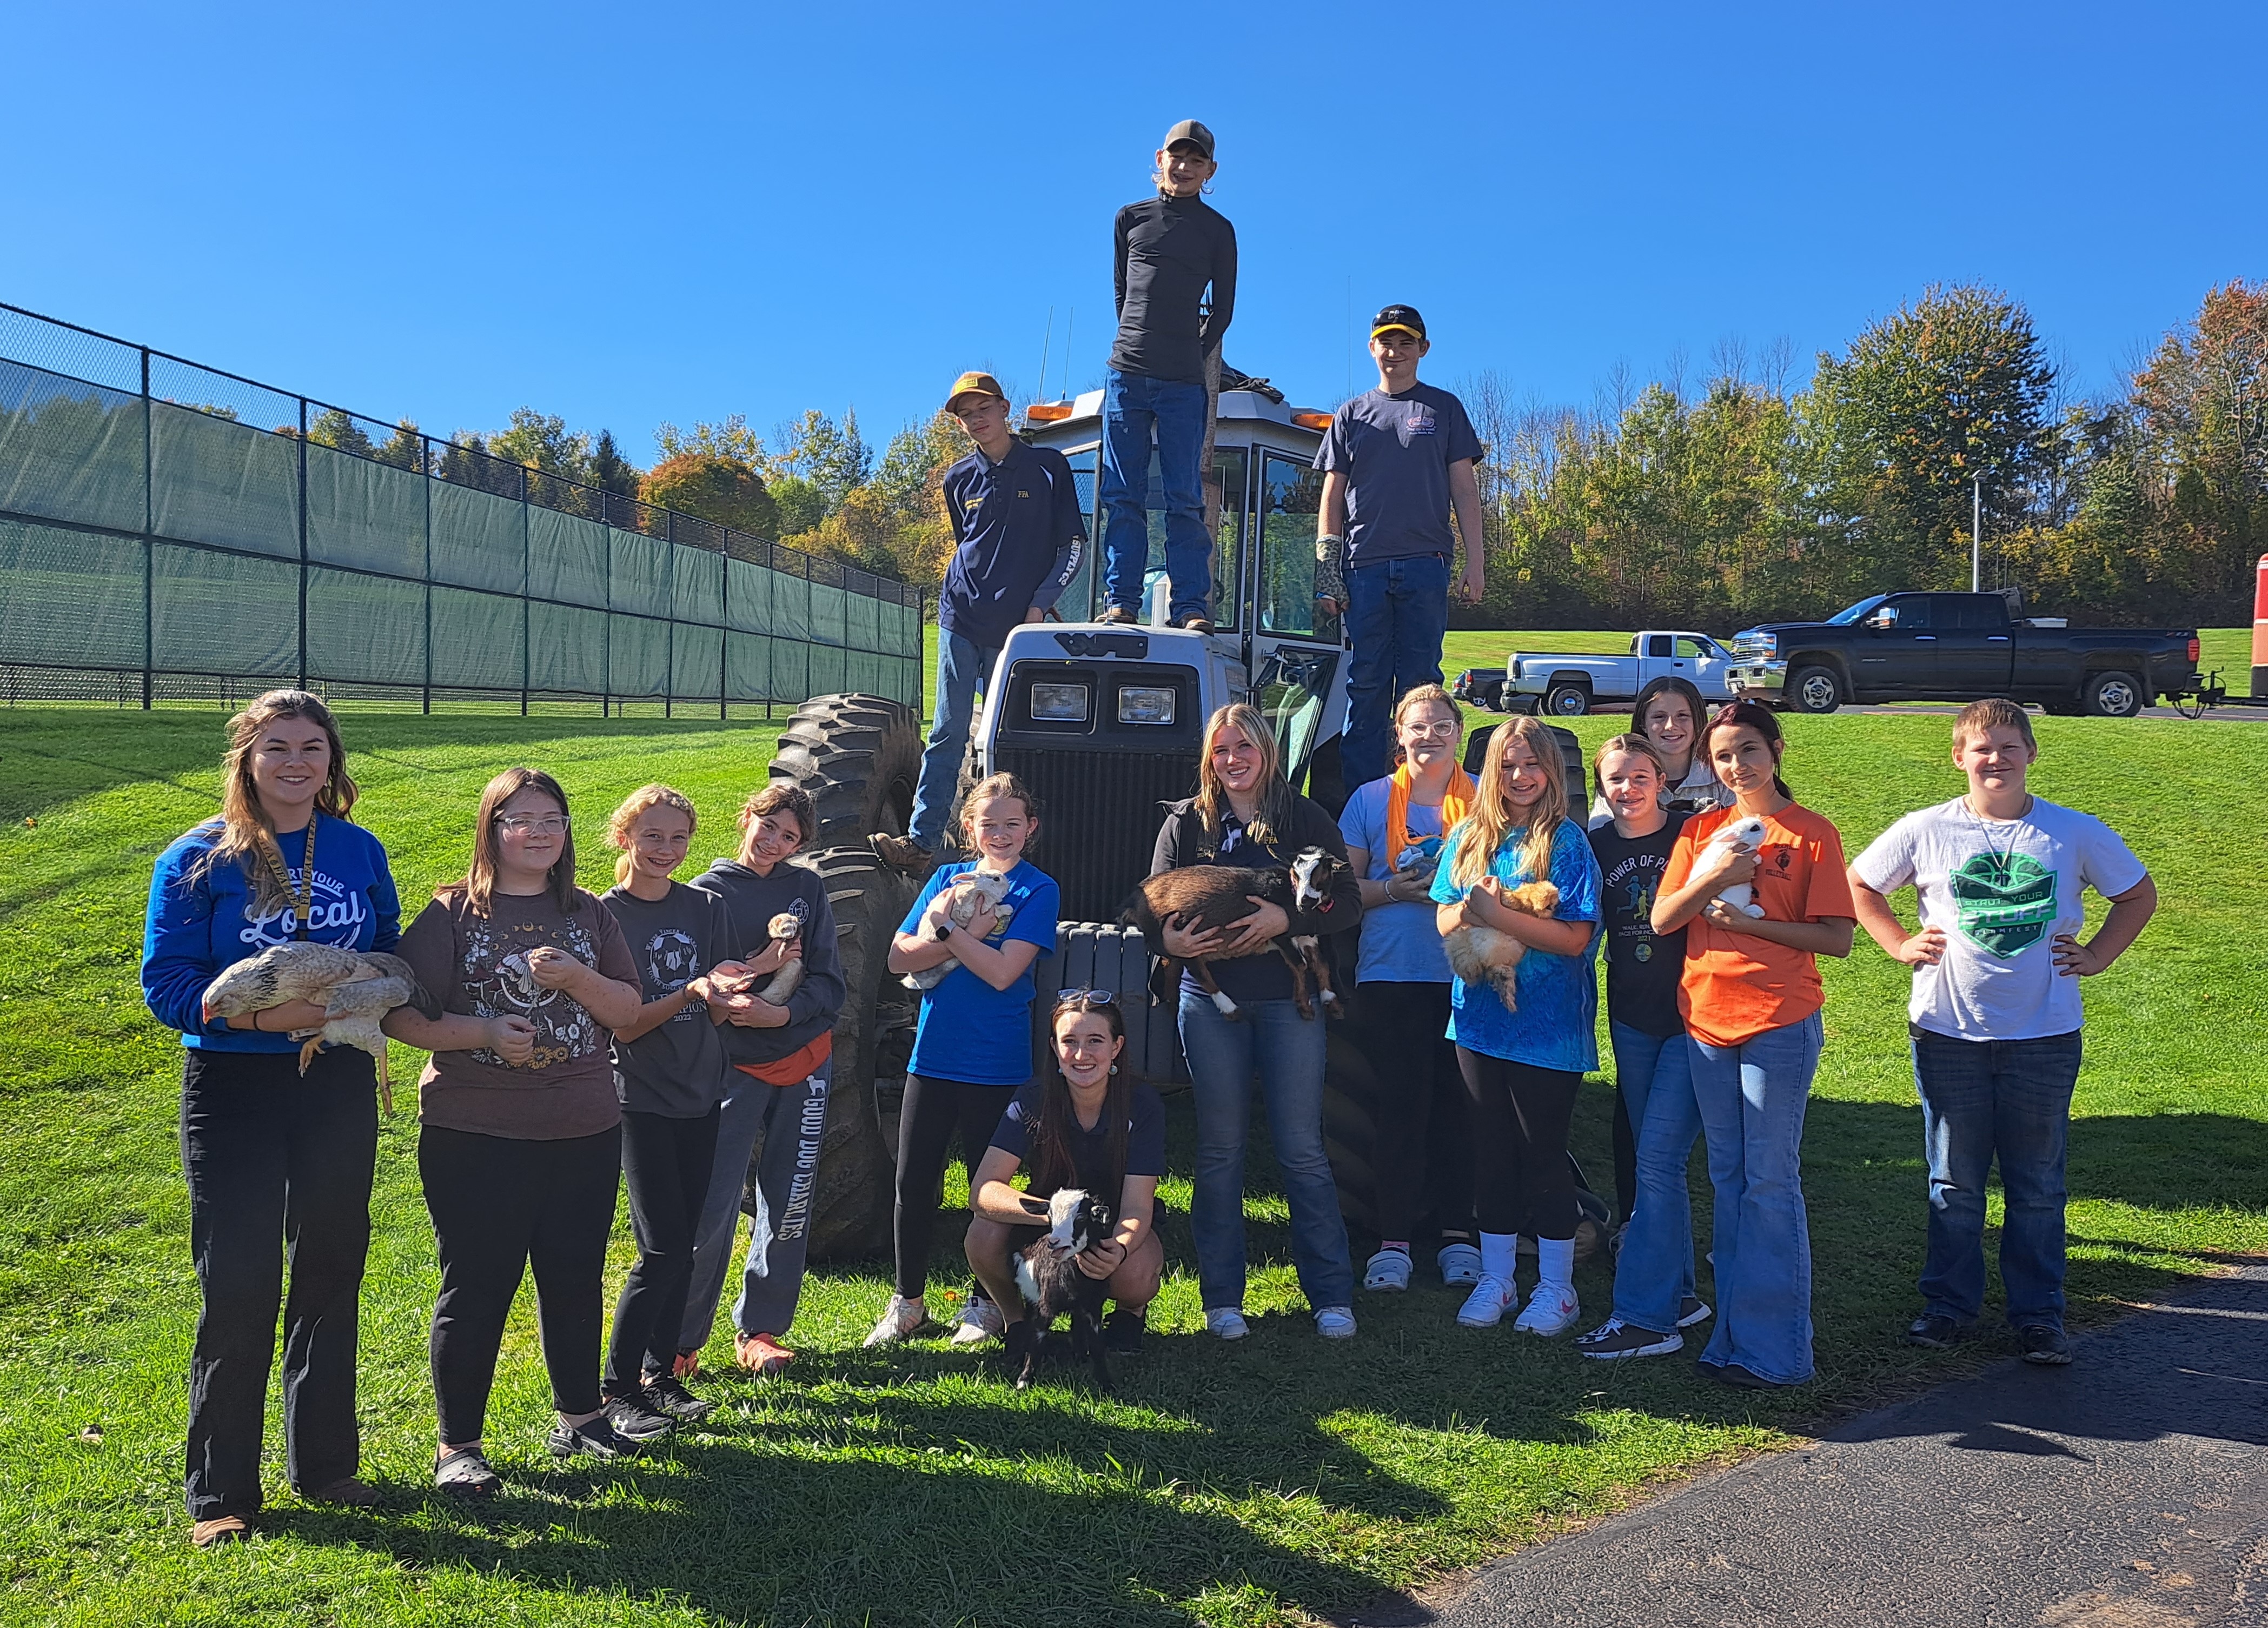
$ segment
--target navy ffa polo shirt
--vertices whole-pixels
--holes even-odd
[[[943,580],[939,598],[939,625],[984,650],[998,650],[1030,608],[1052,606],[1077,571],[1086,534],[1072,471],[1063,453],[1017,441],[997,465],[978,450],[951,467],[942,479],[943,498],[957,546]]]

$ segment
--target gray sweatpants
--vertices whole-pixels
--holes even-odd
[[[773,1087],[734,1071],[734,1091],[722,1104],[714,1167],[696,1234],[681,1350],[699,1350],[709,1338],[733,1252],[751,1153],[760,1135],[764,1144],[757,1173],[758,1212],[751,1218],[750,1239],[732,1321],[739,1333],[785,1336],[792,1325],[805,1272],[808,1227],[831,1078],[831,1058],[804,1080],[787,1087]]]

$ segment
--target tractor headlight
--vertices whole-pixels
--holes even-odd
[[[1041,683],[1032,684],[1029,693],[1030,716],[1036,720],[1084,722],[1089,716],[1089,693],[1087,685],[1074,683]]]
[[[1152,725],[1172,725],[1175,720],[1175,687],[1132,687],[1120,688],[1117,693],[1117,719],[1122,724]]]

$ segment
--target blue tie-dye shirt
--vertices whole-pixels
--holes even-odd
[[[1585,1072],[1596,1069],[1596,960],[1600,939],[1594,930],[1582,952],[1571,957],[1530,948],[1514,970],[1518,1012],[1507,1012],[1492,985],[1453,981],[1449,1038],[1474,1052],[1545,1069]],[[1549,879],[1560,889],[1557,919],[1597,923],[1602,915],[1600,872],[1585,831],[1572,820],[1563,820],[1553,835]],[[1438,903],[1458,903],[1469,891],[1452,881],[1458,849],[1473,830],[1469,820],[1457,825],[1447,840],[1430,896]],[[1508,888],[1539,879],[1528,875],[1521,858],[1526,827],[1510,831],[1488,868]]]

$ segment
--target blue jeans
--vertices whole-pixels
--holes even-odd
[[[1800,1186],[1800,1144],[1808,1097],[1822,1046],[1823,1027],[1817,1013],[1799,1022],[1758,1034],[1737,1046],[1717,1047],[1688,1035],[1695,1096],[1706,1136],[1714,1198],[1713,1244],[1718,1322],[1701,1360],[1717,1366],[1737,1364],[1769,1381],[1793,1385],[1812,1377],[1811,1260],[1806,1207]]]
[[[1198,1136],[1190,1217],[1204,1308],[1241,1308],[1246,1285],[1243,1170],[1251,1080],[1257,1070],[1291,1217],[1292,1251],[1300,1285],[1312,1309],[1351,1305],[1353,1279],[1348,1241],[1322,1136],[1326,1042],[1323,1018],[1302,1019],[1292,999],[1243,1002],[1240,1021],[1225,1018],[1204,996],[1184,991],[1179,1004],[1179,1028],[1192,1079]]]
[[[1207,401],[1204,385],[1161,379],[1112,370],[1106,374],[1101,497],[1105,514],[1105,585],[1111,604],[1139,615],[1149,549],[1147,500],[1153,431],[1165,512],[1165,564],[1171,584],[1170,618],[1211,614],[1211,549],[1204,524],[1200,465]]]
[[[1675,1328],[1682,1298],[1695,1292],[1695,1265],[1687,1170],[1702,1124],[1694,1091],[1691,1051],[1684,1035],[1658,1036],[1609,1020],[1609,1035],[1616,1066],[1616,1086],[1637,1138],[1637,1179],[1633,1211],[1616,1263],[1613,1310],[1624,1322],[1659,1333]]]
[[[1395,699],[1414,687],[1441,682],[1441,650],[1447,622],[1449,564],[1445,556],[1431,555],[1388,559],[1344,572],[1349,603],[1345,624],[1351,641],[1344,762],[1345,785],[1355,787],[1388,774],[1393,741],[1390,712]]]
[[[958,776],[972,726],[971,715],[978,690],[988,684],[1000,651],[981,647],[953,631],[940,628],[935,686],[935,711],[927,738],[908,835],[919,846],[932,852],[938,848],[957,787]]]
[[[1928,1257],[1919,1284],[1926,1311],[1966,1322],[1977,1319],[1983,1305],[1986,1178],[1997,1153],[2006,1204],[1999,1256],[2010,1325],[2062,1327],[2066,1263],[2066,1157],[2070,1102],[2081,1060],[2081,1035],[2076,1029],[2066,1035],[2018,1041],[1969,1041],[1931,1034],[1915,1035],[1911,1044],[1924,1117],[1929,1176]]]

